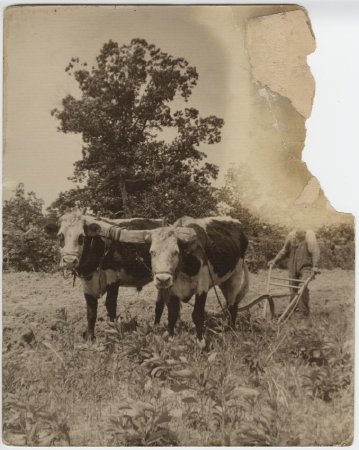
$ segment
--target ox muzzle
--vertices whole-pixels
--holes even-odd
[[[154,283],[157,289],[169,289],[173,284],[174,279],[174,275],[169,272],[158,272],[154,274]]]
[[[71,254],[62,254],[61,257],[60,264],[60,268],[64,270],[73,271],[78,267],[79,263],[79,259],[77,255]]]

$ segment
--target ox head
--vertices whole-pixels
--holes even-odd
[[[59,219],[59,224],[49,224],[44,228],[48,234],[57,235],[61,249],[60,267],[65,270],[76,270],[79,265],[82,255],[84,244],[85,236],[93,237],[97,235],[100,229],[100,227],[96,224],[92,224],[86,225],[85,219],[83,215],[86,211],[75,208],[68,211]]]
[[[194,251],[197,246],[197,236],[195,232],[192,228],[182,227],[165,227],[149,231],[145,236],[145,240],[150,246],[151,260],[155,286],[159,289],[166,289],[172,286],[177,273],[179,269],[183,252],[189,252]]]

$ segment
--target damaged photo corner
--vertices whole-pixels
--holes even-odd
[[[328,103],[328,124],[317,126],[316,97],[328,98],[330,80],[337,81],[334,74],[316,80],[316,51],[323,58],[314,18],[320,12],[319,3],[312,10],[299,5],[68,5],[11,6],[4,13],[3,288],[3,442],[9,445],[137,446],[349,446],[354,440],[354,284],[355,236],[353,215],[335,209],[322,189],[321,164],[309,155],[327,145],[328,155],[337,151],[338,135],[329,105],[340,108],[347,91],[338,87],[341,98]],[[344,161],[337,164],[337,175],[343,171]],[[346,29],[350,36],[355,14]]]

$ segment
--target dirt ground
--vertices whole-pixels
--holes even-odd
[[[196,348],[191,313],[192,305],[183,305],[179,330],[174,340],[169,342],[165,327],[167,320],[165,311],[160,329],[152,330],[156,292],[151,283],[139,292],[131,288],[120,288],[118,312],[121,320],[113,327],[107,323],[104,299],[99,301],[98,321],[96,326],[97,342],[93,347],[83,345],[82,334],[86,326],[85,302],[79,280],[73,288],[71,279],[64,280],[59,274],[7,273],[3,274],[3,436],[6,443],[22,445],[330,445],[350,445],[353,434],[354,275],[354,271],[335,270],[324,271],[311,284],[311,315],[307,319],[296,314],[282,327],[261,318],[261,305],[252,309],[250,318],[246,315],[239,318],[238,333],[208,332],[209,346],[205,353]],[[244,303],[266,291],[266,272],[250,275],[250,291]],[[211,313],[221,312],[212,289],[205,309]],[[286,299],[277,303],[279,311],[285,307]]]

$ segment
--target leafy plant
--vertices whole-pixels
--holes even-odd
[[[339,271],[324,272],[317,281],[318,293],[325,289],[328,301],[324,309],[322,296],[313,293],[313,306],[310,318],[295,317],[279,328],[274,322],[259,319],[260,311],[254,308],[249,323],[233,332],[225,332],[220,318],[213,334],[209,350],[204,352],[197,348],[189,308],[182,307],[182,324],[173,339],[169,339],[164,326],[153,329],[151,313],[146,319],[139,313],[139,323],[134,326],[136,315],[122,314],[122,322],[111,325],[99,320],[98,345],[82,347],[83,303],[73,303],[73,291],[70,285],[64,289],[64,281],[56,275],[44,276],[33,273],[6,273],[4,277],[3,397],[3,434],[5,442],[15,445],[68,445],[68,433],[71,445],[75,445],[224,446],[343,445],[351,442],[353,426],[353,309],[349,291],[345,290],[352,274]],[[31,343],[20,345],[21,335],[32,328],[35,336]],[[252,275],[254,290],[266,282],[263,275]],[[131,291],[124,290],[120,312],[131,298]],[[35,309],[36,302],[48,288],[48,300]],[[130,312],[143,310],[143,304],[137,303]],[[105,313],[105,307],[99,304],[99,316]],[[63,307],[58,304],[58,297],[65,300]]]
[[[108,425],[107,430],[111,437],[108,445],[145,446],[169,446],[178,445],[178,438],[174,432],[169,427],[172,418],[168,410],[164,408],[158,410],[154,404],[141,401],[130,400],[117,406],[118,411],[116,415],[111,417]]]
[[[68,424],[66,414],[55,410],[49,410],[45,404],[39,404],[33,400],[23,401],[13,394],[7,394],[4,399],[3,411],[5,419],[3,424],[4,434],[9,443],[16,445],[25,445],[29,446],[38,445],[46,446],[59,445],[71,445],[70,434],[70,428]]]
[[[204,441],[209,431],[218,431],[218,437],[209,441],[209,445],[235,445],[245,418],[249,411],[254,409],[260,394],[259,390],[238,384],[238,378],[230,373],[230,364],[228,360],[222,359],[214,352],[209,355],[206,363],[198,367],[194,367],[172,372],[171,376],[174,381],[170,388],[177,393],[185,393],[181,400],[185,408],[185,415],[191,427],[199,430],[202,434]]]
[[[123,320],[115,322],[108,322],[106,331],[105,329],[106,337],[106,341],[105,345],[110,346],[113,344],[118,344],[123,340],[125,333],[136,331],[138,324],[136,317],[132,317],[128,313],[127,320]]]
[[[351,384],[353,374],[353,370],[351,358],[349,354],[347,354],[342,358],[331,358],[331,365],[322,367],[311,367],[308,371],[310,372],[303,375],[303,386],[307,394],[308,395],[313,398],[319,398],[327,402],[332,401],[333,394],[337,393],[346,388]]]

